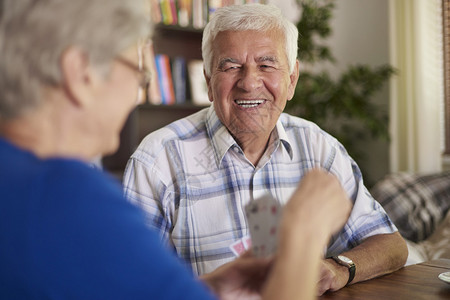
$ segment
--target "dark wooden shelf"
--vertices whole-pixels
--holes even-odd
[[[194,30],[188,30],[187,28],[176,26],[159,26],[154,29],[153,43],[155,54],[162,53],[166,54],[170,57],[183,56],[186,60],[186,61],[194,59],[202,59],[201,51],[202,31]]]
[[[155,25],[155,30],[159,32],[164,31],[176,31],[177,33],[180,32],[188,32],[198,34],[202,34],[203,30],[204,29],[193,28],[195,27],[189,26],[169,25],[165,25],[160,23]]]
[[[120,146],[117,152],[112,155],[103,158],[103,165],[106,170],[120,177],[120,175],[123,171],[130,156],[135,150],[144,137],[150,133],[167,125],[172,122],[192,114],[206,107],[190,104],[162,105],[143,104],[138,106],[130,115],[121,133],[121,137]]]
[[[138,117],[137,115],[138,123],[138,139],[141,140],[149,133],[169,124],[172,122],[185,117],[198,111],[206,107],[204,106],[199,106],[191,104],[175,105],[155,105],[145,104],[147,105],[142,105],[137,108],[138,112]]]
[[[199,108],[204,108],[208,106],[205,106],[194,104],[190,101],[185,102],[187,103],[178,103],[170,105],[160,105],[148,103],[145,103],[138,106],[138,109],[147,110],[183,110],[190,109],[195,110]]]

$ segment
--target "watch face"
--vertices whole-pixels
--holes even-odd
[[[353,263],[352,260],[344,256],[339,255],[338,258],[342,261],[346,263],[351,264]]]

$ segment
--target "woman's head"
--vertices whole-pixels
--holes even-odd
[[[78,47],[84,52],[90,64],[98,68],[106,76],[110,64],[115,56],[129,47],[140,39],[150,36],[151,27],[143,0],[77,0],[73,1],[61,0],[3,0],[0,21],[0,89],[2,93],[0,100],[0,119],[9,119],[14,118],[39,105],[43,100],[41,96],[43,86],[58,86],[62,79],[60,64],[61,57],[65,50],[71,47]]]

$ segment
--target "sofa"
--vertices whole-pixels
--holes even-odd
[[[441,173],[423,175],[407,173],[397,173],[388,175],[375,184],[370,191],[375,199],[382,205],[400,232],[407,242],[409,253],[407,265],[440,258],[446,258],[450,259],[450,171],[440,172]]]

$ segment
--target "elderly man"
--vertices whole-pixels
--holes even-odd
[[[322,262],[319,294],[329,290],[337,290],[348,284],[364,280],[396,270],[405,264],[407,253],[405,243],[380,205],[373,199],[364,186],[359,169],[338,141],[310,122],[282,113],[288,100],[293,96],[299,73],[299,63],[296,59],[298,33],[296,27],[284,18],[278,8],[269,5],[253,4],[224,7],[217,10],[203,32],[202,51],[209,98],[212,106],[186,118],[175,122],[147,136],[130,159],[124,177],[125,192],[129,199],[146,210],[149,224],[160,231],[161,238],[173,246],[180,257],[188,262],[196,274],[209,273],[219,266],[235,258],[228,245],[250,234],[244,212],[244,205],[265,194],[270,194],[283,204],[290,198],[298,183],[310,169],[320,167],[337,176],[353,203],[354,207],[345,227],[329,244],[326,257]]]
[[[214,299],[213,295],[161,245],[156,234],[148,229],[141,211],[124,199],[122,189],[115,181],[89,166],[88,162],[100,155],[112,152],[117,148],[120,128],[148,84],[149,77],[142,64],[142,38],[147,38],[151,27],[142,0],[2,0],[0,4],[0,145],[0,299]],[[269,265],[270,261],[253,258],[249,254],[202,277],[204,283],[218,296],[225,299],[249,299],[262,293],[263,299],[313,298],[315,281],[319,275],[320,249],[325,246],[332,234],[343,226],[350,210],[351,204],[337,179],[323,171],[313,169],[304,179],[288,204],[290,210],[283,215],[280,234],[282,243],[280,250],[284,255]],[[316,226],[321,235],[311,235],[308,226]],[[323,207],[316,217],[312,213]],[[267,275],[268,266],[272,271]]]

